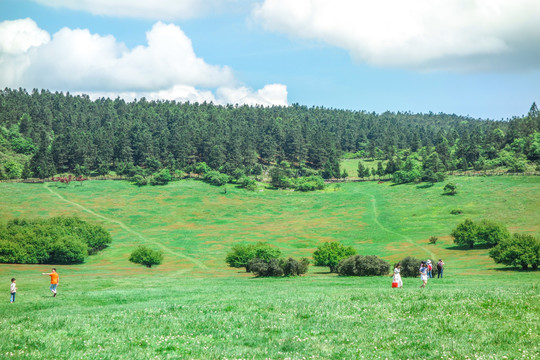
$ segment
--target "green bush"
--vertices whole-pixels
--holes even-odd
[[[132,179],[133,183],[138,186],[144,186],[148,184],[148,180],[141,175],[137,174],[132,177]]]
[[[143,265],[150,268],[154,265],[158,265],[162,263],[163,259],[163,252],[161,251],[151,249],[143,245],[141,245],[130,254],[129,261],[131,262]]]
[[[458,215],[463,214],[463,211],[459,209],[454,209],[450,211],[450,214],[454,215]]]
[[[258,258],[263,260],[276,259],[281,256],[281,251],[277,248],[273,247],[266,243],[260,242],[256,244],[237,244],[232,247],[231,251],[227,253],[225,260],[229,266],[237,268],[245,267],[248,273],[250,270],[249,263],[251,259]]]
[[[267,260],[262,259],[258,258],[254,258],[250,260],[248,266],[250,271],[259,277],[279,277],[285,275],[280,260],[275,258]]]
[[[318,247],[317,250],[313,253],[313,257],[316,266],[327,266],[330,268],[330,272],[336,272],[338,265],[341,260],[356,254],[356,250],[349,246],[345,246],[338,242],[326,242]]]
[[[463,223],[457,225],[457,227],[453,230],[451,234],[454,238],[454,243],[472,248],[476,245],[486,245],[492,247],[496,245],[501,241],[510,237],[510,234],[504,226],[495,222],[487,220],[483,220],[477,223],[467,218]]]
[[[270,277],[293,276],[298,276],[306,273],[309,265],[309,260],[305,258],[298,261],[292,258],[282,259],[273,258],[269,259],[254,258],[249,261],[248,267],[257,277]]]
[[[457,187],[455,184],[451,183],[448,183],[444,186],[443,191],[443,195],[455,195],[457,192]]]
[[[209,171],[204,174],[203,181],[216,186],[221,186],[227,184],[230,180],[229,176],[225,174],[221,173],[217,171],[213,170]]]
[[[283,271],[285,276],[299,276],[306,273],[308,269],[310,261],[306,258],[303,258],[299,261],[298,261],[290,257],[288,259],[283,261],[282,265]]]
[[[374,255],[362,256],[364,255],[356,255],[345,259],[341,260],[337,268],[337,272],[341,275],[346,276],[379,276],[388,275],[390,268],[390,264]]]
[[[509,266],[521,266],[525,271],[530,265],[533,270],[537,270],[540,263],[540,239],[528,234],[512,234],[514,236],[501,240],[497,246],[491,249],[489,255],[493,258],[495,262]]]
[[[401,265],[401,269],[400,273],[402,277],[415,277],[419,276],[419,269],[421,264],[421,260],[418,259],[410,256],[405,257],[400,263]]]
[[[150,182],[151,185],[165,185],[169,183],[172,179],[172,177],[168,168],[164,168],[166,169],[163,169],[159,172],[155,174],[154,175],[151,179]]]
[[[432,244],[436,244],[438,240],[439,239],[435,236],[431,236],[429,239],[429,243]]]
[[[238,181],[238,182],[242,188],[246,188],[244,189],[251,191],[255,191],[257,188],[257,181],[247,176],[242,176]]]
[[[9,221],[4,225],[0,225],[0,262],[7,263],[41,264],[45,263],[56,264],[63,264],[82,263],[86,257],[106,248],[112,241],[110,234],[101,226],[89,223],[76,217],[56,217],[48,219],[31,219],[17,218]]]

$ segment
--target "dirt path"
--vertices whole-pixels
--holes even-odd
[[[61,199],[61,200],[77,207],[84,211],[105,221],[119,225],[123,229],[129,233],[134,235],[145,242],[150,243],[158,247],[168,254],[178,257],[186,259],[192,262],[199,267],[206,270],[209,268],[200,261],[194,258],[188,256],[182,253],[174,251],[162,244],[145,237],[140,233],[132,229],[122,222],[118,220],[106,217],[87,208],[82,205],[64,198],[63,196],[56,192],[48,186],[48,183],[44,183],[45,188],[54,195]]]
[[[379,221],[378,209],[376,203],[376,198],[373,194],[368,194],[371,198],[371,202],[373,210],[374,218],[374,222],[384,231],[402,238],[412,245],[421,249],[429,255],[431,259],[435,259],[436,257],[434,253],[426,248],[421,246],[414,242],[411,238],[407,236],[394,231],[387,228]]]

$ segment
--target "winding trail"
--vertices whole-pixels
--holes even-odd
[[[421,246],[416,243],[409,237],[403,234],[396,232],[385,227],[378,219],[379,215],[378,216],[378,211],[376,203],[376,197],[372,194],[368,194],[371,198],[371,202],[373,209],[374,218],[374,222],[384,231],[402,238],[412,245],[421,249],[427,253],[432,259],[435,259],[435,254],[431,251]]]
[[[190,261],[202,269],[207,270],[208,268],[206,265],[197,259],[188,256],[180,252],[176,252],[172,250],[166,246],[160,243],[145,237],[140,233],[132,229],[122,222],[118,220],[106,217],[91,210],[82,205],[67,199],[49,187],[47,182],[43,184],[47,190],[65,202],[75,206],[86,212],[91,214],[105,221],[119,225],[123,229],[128,232],[136,236],[140,239],[148,243],[150,243],[158,247],[168,254],[178,257],[183,258]]]

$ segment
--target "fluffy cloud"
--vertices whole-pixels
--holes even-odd
[[[0,22],[0,87],[42,88],[67,91],[74,93],[83,92],[95,96],[106,95],[112,97],[120,96],[128,98],[168,99],[182,101],[212,101],[216,103],[263,104],[286,104],[287,92],[284,86],[269,85],[258,91],[249,90],[237,82],[230,67],[209,65],[195,54],[190,40],[178,26],[157,22],[147,34],[147,45],[129,49],[112,36],[103,36],[92,34],[87,30],[63,28],[51,37],[30,19]],[[208,89],[216,89],[217,97]]]
[[[348,50],[356,60],[378,66],[414,68],[424,70],[505,70],[516,71],[540,68],[540,27],[537,22],[540,17],[540,2],[536,0],[410,0],[336,0],[332,1],[318,0],[266,0],[253,11],[253,17],[267,29],[285,33],[295,37],[319,40]]]
[[[248,0],[154,0],[150,1],[146,0],[79,0],[75,1],[71,0],[33,0],[43,5],[55,7],[88,12],[96,15],[100,15],[120,17],[139,18],[155,20],[173,20],[194,18],[213,13],[218,13],[224,11],[232,11],[248,4]]]

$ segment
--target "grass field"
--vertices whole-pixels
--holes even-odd
[[[0,184],[0,212],[3,220],[18,216],[48,216],[73,214],[101,224],[111,231],[114,240],[111,247],[81,265],[57,266],[61,279],[58,298],[50,297],[48,278],[39,274],[50,269],[47,265],[0,265],[0,273],[5,289],[6,301],[0,303],[0,358],[122,359],[177,358],[214,359],[289,359],[413,358],[468,359],[539,358],[540,273],[511,271],[493,263],[485,249],[464,250],[453,245],[449,233],[462,219],[493,219],[507,225],[511,231],[540,235],[540,177],[459,177],[450,180],[458,184],[458,196],[441,196],[444,183],[433,186],[377,184],[373,182],[347,183],[314,193],[267,190],[255,193],[229,187],[227,192],[195,180],[175,182],[163,187],[136,187],[125,182],[95,181],[65,186],[58,184]],[[390,277],[349,278],[327,273],[327,269],[314,267],[302,278],[258,279],[225,265],[224,256],[233,243],[267,241],[279,247],[286,256],[310,256],[319,243],[334,239],[354,247],[362,254],[376,254],[393,263],[407,256],[446,260],[445,279],[432,279],[426,289],[418,289],[420,279],[405,279],[404,289],[390,289]],[[165,263],[150,270],[127,261],[131,251],[142,242],[165,252]],[[16,277],[19,290],[15,304],[8,304],[9,278]],[[440,237],[436,245],[427,243],[430,236]],[[462,209],[463,215],[450,215],[452,209]]]

